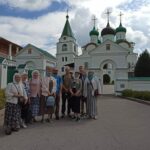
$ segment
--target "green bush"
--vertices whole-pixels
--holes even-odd
[[[123,91],[122,92],[122,96],[127,97],[131,97],[144,100],[150,101],[150,91],[135,91],[128,89]]]
[[[0,89],[0,109],[4,108],[5,104],[5,90],[4,89]]]
[[[114,80],[110,83],[113,85],[114,85]]]
[[[125,89],[127,90],[122,91],[122,96],[127,97],[132,97],[133,93],[133,91],[129,89]]]

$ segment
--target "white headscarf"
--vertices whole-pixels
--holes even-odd
[[[17,82],[16,82],[15,78],[16,76],[20,76],[20,79],[21,77],[22,76],[18,73],[15,73],[13,76],[13,83],[18,84],[20,84],[21,82],[21,80],[20,81],[19,83]]]
[[[32,79],[33,77],[33,76],[36,72],[39,76],[40,74],[38,70],[34,70],[32,73]]]
[[[23,86],[21,80],[20,80],[19,84],[18,82],[16,82],[15,78],[16,76],[20,76],[21,79],[21,76],[19,73],[15,73],[13,77],[13,82],[16,86],[17,87],[17,91],[22,95],[23,95]]]

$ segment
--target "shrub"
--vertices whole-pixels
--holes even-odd
[[[4,89],[0,89],[0,109],[4,108],[5,104],[5,90]]]
[[[127,90],[122,91],[122,96],[127,97],[132,97],[133,93],[134,92],[130,89],[125,89]]]
[[[114,85],[114,80],[110,83],[113,85]]]
[[[150,91],[134,91],[129,89],[125,89],[127,90],[122,91],[122,96],[127,97],[131,97],[139,99],[146,100],[150,101]]]

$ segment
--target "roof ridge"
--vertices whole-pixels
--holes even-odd
[[[48,54],[49,56],[47,57],[50,57],[54,59],[56,59],[56,57],[51,54],[47,51],[40,48],[34,45],[29,43],[28,45],[32,46],[38,50],[42,53],[47,56]]]

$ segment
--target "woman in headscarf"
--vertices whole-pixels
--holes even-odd
[[[41,82],[40,78],[40,74],[38,70],[34,70],[32,73],[32,78],[29,83],[30,89],[30,105],[32,113],[32,121],[35,122],[36,122],[36,121],[35,117],[39,115],[39,110],[40,98]]]
[[[87,113],[88,117],[93,119],[97,119],[97,97],[100,93],[101,94],[100,82],[99,84],[98,80],[96,80],[94,76],[94,72],[90,71],[88,72],[88,76],[85,81],[84,86],[84,90],[83,94],[85,98],[86,96],[87,100]]]
[[[20,127],[21,116],[21,112],[20,103],[27,100],[27,97],[26,92],[22,83],[21,82],[21,77],[19,73],[15,73],[13,77],[13,82],[8,84],[5,92],[6,96],[6,100],[5,113],[4,121],[5,133],[8,135],[10,135],[12,131],[18,131]]]
[[[79,80],[79,74],[80,76],[79,72],[75,72],[75,77],[76,78],[72,79],[71,88],[70,86],[71,99],[70,97],[72,112],[73,110],[74,114],[73,119],[77,119],[75,120],[78,121],[80,120],[80,98],[82,90],[82,82],[80,78]]]

